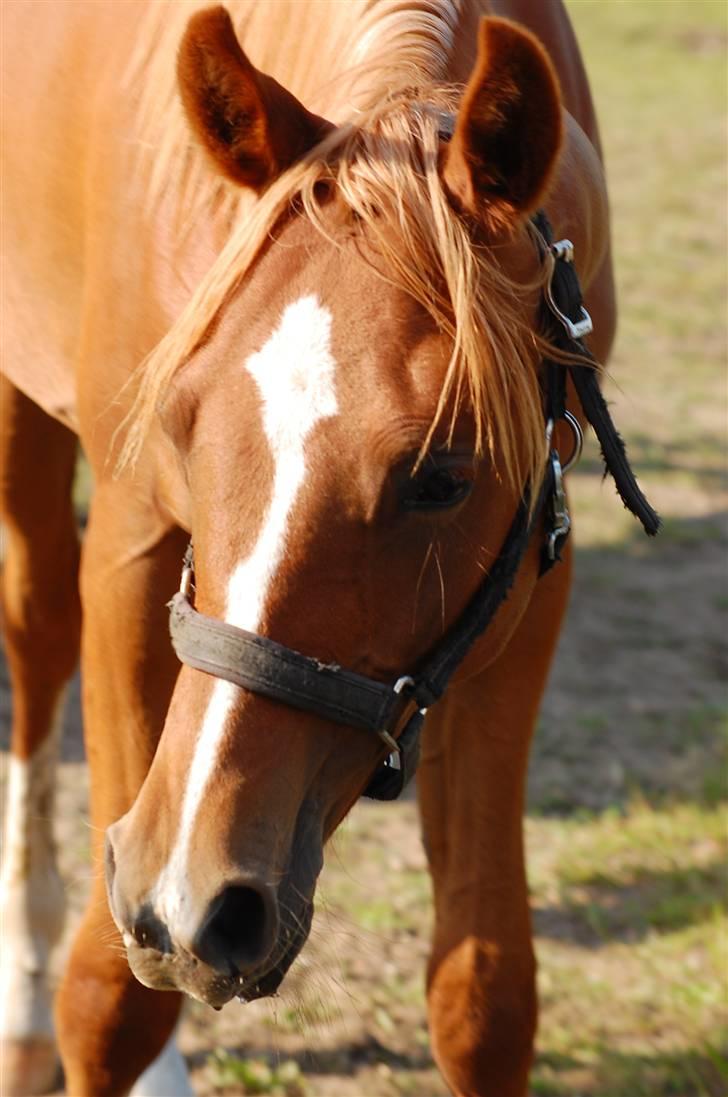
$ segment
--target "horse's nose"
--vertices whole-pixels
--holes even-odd
[[[199,929],[192,940],[190,951],[207,965],[227,974],[232,970],[241,974],[253,971],[263,963],[271,951],[278,936],[279,924],[278,906],[274,889],[263,882],[247,879],[230,881],[218,894],[210,905]]]

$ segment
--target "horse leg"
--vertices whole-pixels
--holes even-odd
[[[6,543],[2,580],[2,605],[5,647],[12,689],[13,718],[7,789],[3,868],[0,877],[0,920],[3,932],[0,990],[1,1091],[12,1095],[43,1093],[52,1086],[58,1067],[54,1041],[47,971],[50,950],[62,933],[65,892],[57,869],[52,827],[54,781],[63,691],[77,663],[80,628],[80,607],[78,593],[78,541],[71,501],[71,489],[77,449],[76,437],[0,376],[0,503]]]
[[[92,891],[57,998],[56,1021],[68,1092],[77,1097],[111,1097],[127,1093],[156,1057],[161,1057],[137,1091],[161,1097],[190,1093],[178,1052],[167,1044],[181,1009],[181,995],[152,991],[136,981],[129,968],[119,935],[108,910],[103,877],[103,841],[105,829],[130,807],[147,772],[160,732],[178,666],[167,638],[165,603],[174,589],[184,545],[181,535],[154,518],[153,510],[120,484],[103,482],[97,486],[84,546],[81,586],[84,614],[82,654],[86,748],[90,771],[94,875]]]
[[[419,775],[419,787],[425,839],[435,892],[435,931],[428,973],[428,1005],[433,1051],[446,1082],[459,1097],[525,1097],[537,1017],[534,962],[524,860],[522,821],[529,744],[567,599],[571,564],[566,561],[539,582],[529,608],[503,653],[479,677],[454,689],[441,711],[434,710],[428,723]]]

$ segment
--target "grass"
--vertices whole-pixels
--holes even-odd
[[[612,370],[619,380],[629,363],[628,400],[638,414],[650,410],[648,435],[652,446],[683,444],[695,456],[704,448],[724,468],[725,380],[720,371],[721,358],[725,361],[725,278],[718,260],[726,245],[725,166],[726,155],[725,104],[727,9],[723,2],[669,2],[575,3],[568,5],[588,62],[603,130],[610,179],[621,310],[621,331]],[[699,406],[685,415],[685,401],[698,396]],[[713,401],[704,401],[706,389],[713,392]]]
[[[240,1087],[246,1095],[270,1095],[270,1097],[306,1097],[309,1091],[299,1066],[295,1061],[289,1060],[277,1065],[272,1065],[261,1059],[246,1059],[219,1049],[210,1058],[210,1064],[217,1090],[240,1092]]]
[[[582,814],[572,818],[536,818],[529,820],[527,834],[535,926],[540,962],[541,1028],[532,1093],[592,1097],[634,1097],[638,1094],[716,1097],[726,1091],[721,1031],[728,1035],[725,989],[718,973],[728,971],[727,924],[722,906],[727,891],[725,808],[693,804],[667,805],[658,809],[641,800],[624,809]],[[354,814],[347,836],[348,854],[357,865],[382,821],[376,808]],[[344,899],[341,916],[364,925],[380,907],[381,897],[360,892],[356,901]],[[426,908],[410,905],[408,917],[399,916],[398,933],[418,936],[427,933],[429,918]],[[421,979],[400,973],[397,981],[408,1006],[424,1000]],[[420,868],[405,869],[396,885],[398,894],[417,894],[422,886]],[[383,1002],[396,1019],[397,993],[385,985]],[[336,882],[327,877],[325,888],[329,901],[336,892]],[[386,1041],[391,1034],[386,1025],[379,1035]]]

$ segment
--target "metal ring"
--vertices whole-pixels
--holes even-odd
[[[571,428],[574,440],[574,447],[567,461],[562,462],[562,474],[566,474],[579,460],[582,454],[584,437],[580,423],[572,413],[567,410],[564,413],[564,418],[568,423]]]

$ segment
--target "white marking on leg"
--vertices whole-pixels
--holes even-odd
[[[175,1033],[167,1042],[162,1051],[137,1081],[130,1092],[129,1097],[194,1097],[194,1092],[191,1087],[185,1061],[177,1046]]]
[[[27,761],[11,755],[8,763],[3,861],[0,877],[0,935],[3,941],[0,967],[0,1038],[12,1040],[23,1040],[31,1037],[52,1038],[51,1000],[46,978],[50,951],[62,932],[65,903],[65,892],[57,869],[52,827],[54,782],[62,709],[59,703],[51,731],[41,745]]]
[[[338,408],[335,391],[336,364],[331,352],[331,314],[312,296],[301,298],[285,310],[279,325],[263,348],[247,360],[245,367],[254,379],[262,397],[264,429],[272,450],[275,467],[272,497],[254,550],[235,568],[228,585],[225,621],[254,632],[260,627],[269,588],[283,558],[289,517],[305,477],[305,443],[318,421],[336,415]],[[212,772],[238,689],[226,681],[216,681],[193,753],[176,842],[169,861],[158,878],[153,897],[154,906],[173,934],[173,923],[181,917],[185,901],[187,853],[197,812]]]

